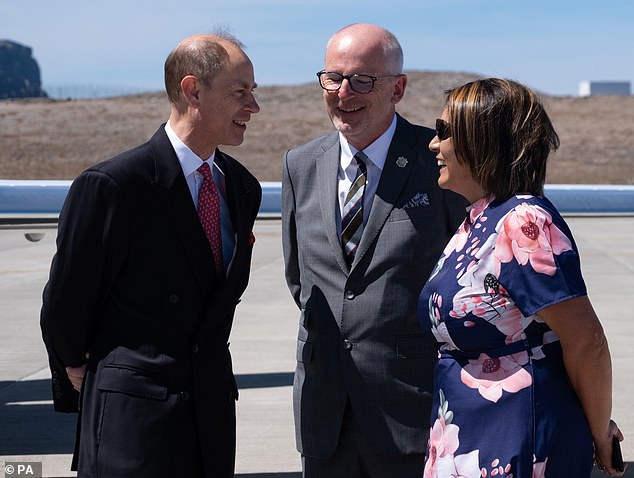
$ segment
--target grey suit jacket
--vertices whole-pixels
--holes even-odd
[[[465,216],[465,200],[437,187],[438,167],[427,146],[434,134],[432,130],[411,124],[399,116],[397,126],[367,222],[352,267],[347,266],[337,234],[337,172],[340,154],[338,134],[334,132],[287,152],[284,158],[282,204],[283,245],[288,287],[301,311],[297,347],[297,365],[294,384],[294,409],[297,447],[301,454],[317,458],[329,458],[337,445],[343,415],[348,397],[357,421],[370,446],[378,453],[388,455],[425,453],[430,415],[433,366],[437,355],[436,343],[422,336],[417,315],[418,296],[444,246]]]

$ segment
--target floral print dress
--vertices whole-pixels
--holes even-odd
[[[514,478],[567,477],[582,478],[591,476],[593,445],[586,419],[565,371],[560,343],[556,335],[538,315],[540,309],[586,293],[577,250],[569,229],[549,200],[531,195],[518,195],[505,201],[484,198],[470,207],[468,217],[446,247],[420,296],[419,315],[424,330],[429,331],[441,345],[435,372],[431,427],[424,477],[499,477]]]

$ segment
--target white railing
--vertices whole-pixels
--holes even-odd
[[[72,181],[50,180],[0,180],[0,225],[31,224],[55,224],[70,185]],[[545,186],[545,194],[563,215],[634,215],[634,185],[576,185],[554,184]],[[281,213],[281,182],[261,182],[263,193],[262,202],[259,213],[259,218],[278,218]]]

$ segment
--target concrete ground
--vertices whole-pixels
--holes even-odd
[[[238,309],[231,340],[231,346],[239,387],[236,476],[240,478],[300,478],[301,463],[294,445],[291,386],[295,360],[295,342],[298,314],[284,283],[279,220],[260,220],[255,227],[256,243],[250,285]],[[38,323],[42,289],[45,283],[54,247],[55,229],[9,229],[0,231],[0,462],[42,462],[44,477],[64,478],[74,476],[69,470],[74,432],[74,415],[53,413],[50,397],[50,377]],[[613,416],[627,438],[622,444],[624,460],[634,462],[634,383],[631,366],[634,362],[634,249],[631,245],[634,234],[634,217],[583,218],[567,218],[581,252],[582,265],[592,302],[602,321],[610,344],[614,369]],[[29,242],[24,233],[45,233],[40,242]],[[634,466],[630,463],[627,476],[634,477]]]

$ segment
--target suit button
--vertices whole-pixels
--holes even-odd
[[[355,298],[355,294],[354,292],[350,290],[346,290],[345,293],[345,295],[346,299],[351,300]]]
[[[348,339],[344,339],[343,344],[343,346],[346,351],[350,351],[353,347],[353,345]]]
[[[194,344],[192,349],[194,354],[195,354],[199,352],[199,346],[198,344]]]
[[[180,392],[180,399],[186,401],[187,401],[191,400],[191,396],[190,392],[186,391],[182,391],[184,392]]]
[[[178,295],[173,293],[168,295],[168,300],[170,304],[174,304],[178,303],[180,299]]]

